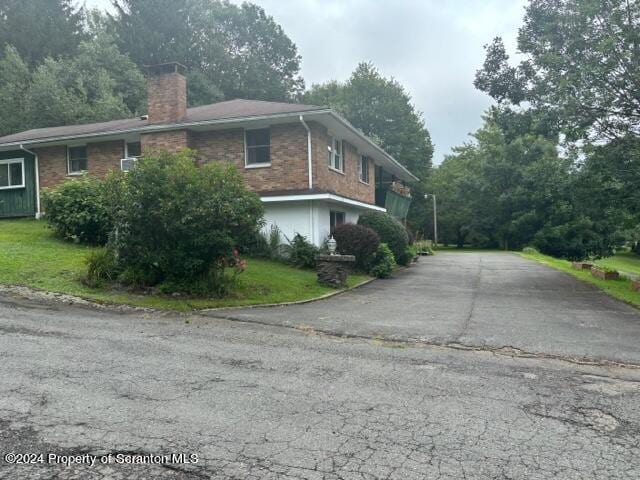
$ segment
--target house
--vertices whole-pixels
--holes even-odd
[[[148,67],[148,116],[98,123],[37,129],[0,137],[0,217],[41,216],[40,189],[53,186],[83,173],[101,176],[114,169],[130,170],[141,153],[158,149],[177,151],[189,146],[196,151],[199,162],[224,161],[233,163],[243,175],[248,187],[259,194],[264,204],[267,226],[274,224],[289,238],[299,232],[318,246],[325,240],[334,226],[344,222],[356,222],[361,213],[372,210],[389,211],[400,218],[405,216],[411,199],[406,184],[417,178],[371,140],[330,109],[318,106],[247,100],[233,100],[187,109],[186,81],[181,64],[172,63]]]

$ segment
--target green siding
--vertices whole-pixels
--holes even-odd
[[[35,164],[33,155],[27,153],[19,150],[18,151],[4,152],[0,153],[0,160],[14,158],[24,158],[25,178],[25,187],[16,189],[0,190],[0,218],[7,217],[15,217],[34,216],[36,212]]]

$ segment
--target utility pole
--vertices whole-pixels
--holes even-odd
[[[424,197],[426,200],[430,195],[433,199],[433,208],[434,230],[434,246],[436,249],[438,244],[437,229],[437,208],[436,195],[434,194],[430,194],[426,193]]]

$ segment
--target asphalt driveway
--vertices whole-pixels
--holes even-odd
[[[318,302],[282,307],[235,309],[209,312],[210,316],[276,325],[283,325],[349,336],[417,341],[445,345],[458,344],[472,347],[511,348],[531,353],[599,360],[603,359],[640,364],[640,313],[635,309],[606,295],[596,288],[569,275],[513,254],[496,252],[460,253],[451,252],[421,259],[419,263],[391,280],[377,281],[353,291]]]

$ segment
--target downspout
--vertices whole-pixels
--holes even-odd
[[[313,172],[312,165],[313,167],[312,156],[312,146],[311,131],[309,127],[305,121],[303,115],[299,116],[300,121],[307,132],[307,149],[308,171],[308,185],[309,191],[313,189]],[[310,241],[315,244],[314,219],[313,201],[309,201],[309,223]]]
[[[39,161],[38,154],[35,152],[27,149],[21,144],[18,146],[21,150],[34,156],[35,181],[36,195],[36,213],[35,218],[37,219],[41,218],[40,194],[39,173]]]

